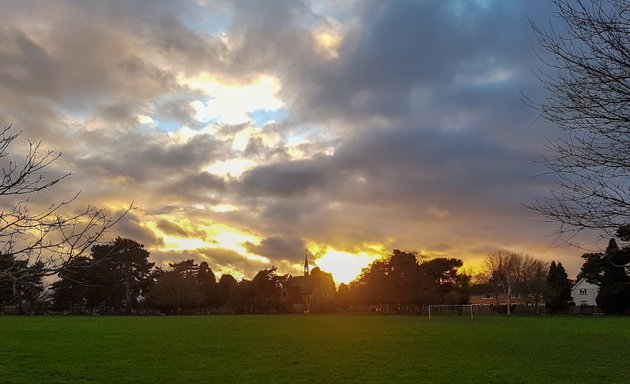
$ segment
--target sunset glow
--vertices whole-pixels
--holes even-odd
[[[328,272],[332,274],[334,279],[337,284],[342,283],[348,283],[355,279],[361,272],[365,268],[373,261],[379,258],[380,255],[367,253],[363,252],[354,254],[333,249],[329,249],[325,254],[316,260],[316,264],[320,267],[322,271]]]
[[[339,57],[338,50],[342,40],[337,31],[329,29],[327,30],[322,30],[315,33],[314,36],[320,50],[328,57],[334,59]]]
[[[192,108],[196,111],[195,118],[200,121],[205,122],[214,120],[224,124],[241,124],[250,121],[248,113],[260,110],[278,110],[285,104],[276,95],[281,89],[280,82],[275,77],[260,75],[251,81],[239,82],[233,81],[229,82],[220,80],[208,73],[204,73],[196,77],[186,78],[181,76],[178,80],[180,84],[188,86],[193,89],[204,92],[208,98],[206,101],[198,100],[191,103]]]
[[[210,173],[219,176],[224,177],[229,176],[233,177],[237,177],[241,175],[246,171],[254,167],[255,167],[256,163],[250,160],[246,159],[235,158],[230,160],[224,161],[220,161],[210,165],[205,169]]]
[[[76,209],[86,206],[112,208],[110,214],[122,213],[132,202],[135,208],[108,233],[106,240],[129,237],[145,245],[155,263],[191,259],[247,279],[274,265],[280,275],[300,273],[304,247],[312,252],[311,264],[332,273],[337,283],[351,281],[372,261],[397,249],[417,251],[428,257],[456,257],[471,265],[496,249],[516,249],[549,260],[561,260],[572,278],[580,271],[580,251],[551,246],[552,225],[536,222],[525,206],[550,190],[539,161],[545,155],[544,146],[559,133],[522,100],[522,94],[540,101],[544,92],[537,79],[530,21],[543,25],[553,13],[552,2],[514,1],[419,1],[387,2],[335,1],[265,2],[168,1],[168,5],[155,6],[136,1],[96,2],[50,0],[45,2],[14,1],[2,6],[5,24],[0,33],[0,123],[21,132],[19,147],[42,141],[42,149],[64,154],[47,175],[73,174],[37,198],[48,204],[65,201],[81,191]]]

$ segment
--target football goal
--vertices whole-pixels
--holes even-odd
[[[461,305],[428,305],[428,316],[430,320],[432,316],[448,314],[449,315],[457,315],[464,316],[462,315],[470,316],[470,320],[474,318],[473,310],[474,304],[463,304]]]

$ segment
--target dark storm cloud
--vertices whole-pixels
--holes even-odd
[[[507,68],[517,72],[517,76],[527,76],[535,58],[529,50],[530,37],[527,15],[536,18],[547,5],[537,3],[496,1],[486,8],[471,2],[400,1],[396,2],[369,1],[357,3],[360,21],[349,32],[339,50],[339,59],[327,65],[303,63],[302,71],[293,72],[289,78],[291,85],[299,89],[295,94],[300,113],[315,118],[363,119],[375,115],[398,119],[411,115],[417,106],[414,102],[414,93],[423,92],[439,93],[449,88],[461,77],[478,77],[498,68]]]
[[[266,71],[273,71],[291,64],[298,65],[307,57],[313,55],[313,39],[308,30],[299,23],[312,16],[309,8],[303,1],[293,0],[245,0],[232,3],[234,12],[233,19],[229,32],[237,43],[233,50],[230,60],[237,68],[244,72],[254,69]]]
[[[130,37],[103,27],[99,28],[91,24],[83,24],[87,21],[78,20],[72,25],[59,25],[52,29],[50,38],[54,43],[47,45],[37,42],[16,27],[5,27],[2,36],[4,49],[0,55],[0,61],[8,63],[0,77],[0,88],[22,93],[28,96],[45,96],[49,99],[64,103],[73,108],[84,108],[93,106],[109,98],[143,98],[155,96],[167,90],[175,87],[174,78],[171,74],[135,55]]]
[[[258,191],[254,200],[243,199],[243,204],[252,206],[252,217],[240,217],[243,222],[255,222],[259,231],[290,231],[313,241],[349,249],[349,244],[357,245],[394,239],[390,246],[427,247],[452,241],[476,243],[488,241],[495,247],[502,242],[522,242],[524,236],[544,236],[544,228],[523,220],[529,214],[522,204],[532,197],[532,192],[545,186],[545,179],[532,178],[542,171],[532,161],[532,153],[516,151],[500,142],[478,134],[473,130],[462,132],[444,132],[437,130],[417,130],[399,127],[395,130],[375,131],[347,141],[330,157],[301,161],[298,168],[292,163],[281,163],[256,169],[244,175],[243,182],[251,193]],[[326,175],[323,183],[308,182],[320,173]],[[461,246],[451,246],[452,252],[462,252]],[[255,183],[259,180],[265,181],[260,185]]]
[[[330,121],[342,138],[333,155],[297,161],[278,160],[272,164],[258,167],[244,174],[238,189],[240,198],[253,209],[251,217],[241,216],[241,220],[253,222],[264,231],[292,228],[304,238],[348,246],[349,241],[381,241],[385,238],[400,238],[405,244],[441,244],[455,237],[454,232],[471,242],[486,241],[493,245],[532,242],[526,237],[540,236],[542,226],[522,220],[528,213],[521,204],[531,200],[535,192],[546,187],[546,179],[532,178],[543,171],[534,161],[542,156],[542,145],[553,133],[546,124],[536,123],[536,113],[522,102],[521,92],[540,93],[531,70],[538,62],[530,47],[531,37],[528,17],[543,23],[550,13],[550,5],[539,2],[488,2],[486,7],[477,2],[356,2],[354,19],[340,47],[338,59],[324,61],[300,49],[302,40],[286,41],[289,47],[274,64],[283,79],[283,95],[293,101],[293,118],[317,121]],[[301,33],[305,25],[284,22],[281,28],[290,28]]]
[[[156,179],[165,181],[181,175],[183,170],[194,170],[216,158],[220,147],[219,143],[212,137],[208,135],[198,135],[191,140],[182,144],[176,144],[167,146],[160,142],[147,142],[147,136],[139,135],[127,135],[114,141],[111,148],[101,154],[94,155],[84,159],[75,160],[79,166],[106,170],[109,174],[129,176],[139,181]],[[217,180],[216,185],[220,184]]]
[[[259,245],[253,244],[248,242],[245,245],[249,251],[268,258],[272,260],[284,260],[292,262],[300,262],[304,257],[305,243],[303,239],[292,237],[268,237],[270,238],[263,239]]]
[[[284,197],[307,193],[311,190],[320,190],[326,187],[330,181],[333,170],[328,162],[326,158],[317,158],[312,160],[304,160],[290,161],[258,167],[244,174],[240,186],[240,191],[245,194],[259,196],[280,196]]]
[[[192,173],[188,174],[184,173],[182,177],[177,177],[172,181],[161,188],[161,192],[174,196],[192,201],[205,201],[218,204],[221,201],[211,197],[215,194],[223,192],[227,189],[227,185],[224,179],[206,172],[200,172],[198,173]]]
[[[332,156],[260,166],[243,175],[240,187],[244,194],[260,196],[299,197],[306,198],[310,192],[315,195],[327,194],[329,201],[342,199],[351,202],[361,201],[366,203],[390,200],[402,204],[412,204],[419,199],[430,201],[458,198],[463,190],[467,192],[466,200],[484,204],[485,196],[489,198],[487,203],[497,204],[497,198],[512,201],[523,183],[530,183],[535,169],[531,153],[519,153],[472,130],[461,132],[445,132],[437,130],[419,130],[400,128],[395,130],[377,131],[362,135],[341,145]],[[496,196],[487,196],[488,191],[497,190]]]
[[[0,40],[4,42],[0,47],[0,60],[3,64],[0,70],[0,89],[6,92],[10,92],[20,94],[41,94],[49,96],[53,94],[53,90],[54,72],[52,63],[45,49],[31,39],[23,32],[9,26],[5,26],[0,29]]]

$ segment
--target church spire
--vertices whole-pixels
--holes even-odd
[[[305,249],[304,270],[304,276],[309,276],[309,270],[308,255],[308,251],[309,250]]]

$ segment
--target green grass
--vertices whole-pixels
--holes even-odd
[[[431,319],[415,316],[337,315],[278,316],[136,317],[0,317],[0,383],[325,383],[616,383],[627,383],[630,377],[630,318],[520,317],[439,318]]]

